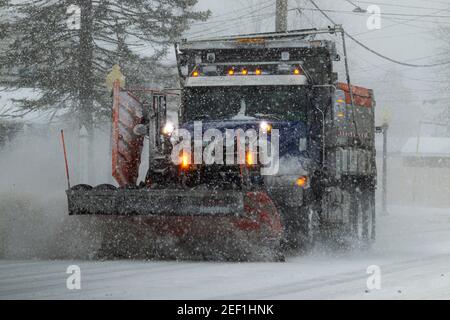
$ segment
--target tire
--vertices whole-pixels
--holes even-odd
[[[314,207],[309,205],[309,206],[293,208],[286,208],[283,210],[285,213],[283,221],[284,226],[283,249],[285,251],[294,251],[304,253],[310,252],[314,247],[319,235],[319,231],[320,227],[318,214]]]
[[[79,190],[84,190],[82,191],[90,190],[94,187],[91,186],[86,184],[80,184],[73,186],[70,190],[78,191]]]
[[[313,250],[319,238],[319,234],[320,226],[319,216],[317,210],[315,210],[313,206],[308,206],[306,209],[306,213],[305,218],[300,226],[299,238],[300,244],[300,250],[305,253],[309,252]]]
[[[350,232],[351,238],[353,243],[352,247],[365,250],[369,249],[375,240],[375,212],[374,193],[372,189],[366,188],[362,191],[358,188],[356,188],[352,195],[352,204]]]
[[[364,241],[363,245],[368,248],[373,244],[376,238],[376,223],[375,200],[375,193],[372,188],[368,188],[363,191],[362,196],[363,213],[364,225],[363,239]]]
[[[108,190],[114,190],[118,189],[113,185],[109,184],[100,184],[93,188],[96,190],[101,190],[99,191]]]
[[[341,222],[331,223],[328,222],[322,225],[321,236],[324,243],[328,247],[334,250],[345,250],[360,249],[365,250],[370,248],[375,238],[375,198],[374,188],[366,187],[361,190],[354,185],[346,186],[343,190],[345,196],[341,200],[333,209],[336,212],[343,212],[345,217]]]
[[[272,258],[272,262],[286,262],[286,258],[284,253],[281,247],[282,246],[277,246],[274,250]]]

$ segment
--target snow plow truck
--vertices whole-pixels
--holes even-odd
[[[112,174],[118,185],[103,184],[94,187],[84,184],[73,186],[67,191],[69,215],[96,215],[108,222],[101,248],[110,246],[119,231],[114,227],[119,220],[126,234],[139,225],[140,230],[133,240],[146,253],[159,251],[158,257],[178,257],[182,252],[204,258],[242,260],[283,260],[286,253],[295,250],[310,250],[318,240],[327,240],[347,246],[369,247],[375,238],[375,201],[376,173],[374,135],[374,96],[372,90],[339,81],[332,64],[340,59],[333,41],[316,39],[322,34],[334,34],[336,29],[313,29],[276,33],[254,34],[192,41],[182,40],[174,45],[181,88],[179,93],[178,125],[167,119],[167,101],[174,92],[170,90],[153,90],[135,91],[121,87],[118,81],[114,82],[112,117]],[[144,141],[148,141],[148,170],[144,180],[138,180]],[[255,148],[249,147],[254,139]]]

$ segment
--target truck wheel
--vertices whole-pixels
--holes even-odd
[[[101,184],[94,187],[95,190],[103,191],[114,190],[118,189],[113,185],[109,184]]]
[[[351,198],[352,200],[350,222],[350,234],[353,242],[351,246],[360,249],[369,249],[371,246],[375,237],[375,217],[374,194],[372,190],[366,189],[362,191],[356,188]]]
[[[299,232],[300,248],[302,252],[308,252],[312,251],[315,245],[318,240],[319,236],[320,225],[318,212],[311,206],[306,207],[306,213],[303,217],[303,222],[300,226],[300,234]]]
[[[88,190],[91,190],[93,187],[89,185],[85,184],[79,184],[74,186],[69,190],[79,191],[77,190],[81,190],[86,191]]]
[[[284,209],[286,213],[283,220],[284,230],[283,249],[286,251],[298,251],[302,253],[308,252],[312,250],[317,240],[319,232],[319,217],[317,211],[311,206],[304,206],[306,207]]]
[[[364,240],[363,245],[368,248],[372,245],[375,240],[376,236],[376,227],[375,204],[375,193],[373,189],[369,188],[362,192],[363,217],[364,222],[363,237]]]
[[[283,250],[279,246],[274,250],[273,257],[272,255],[273,262],[286,262],[286,259]]]

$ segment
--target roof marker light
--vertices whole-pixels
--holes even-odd
[[[300,69],[299,68],[295,68],[293,72],[295,75],[300,75]]]
[[[194,77],[198,77],[199,76],[199,72],[196,70],[192,72],[192,76]]]
[[[234,70],[233,69],[229,69],[228,71],[228,75],[234,75]]]
[[[243,75],[247,75],[248,74],[248,70],[244,68],[243,70],[242,68],[241,74]]]
[[[255,70],[255,75],[261,75],[262,73],[261,68],[260,70],[259,68]]]

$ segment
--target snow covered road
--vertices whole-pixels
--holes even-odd
[[[244,263],[123,261],[49,260],[0,260],[0,299],[132,299],[295,299],[450,299],[450,209],[390,207],[390,216],[379,218],[377,243],[370,252],[335,253],[319,250],[307,256],[289,257],[285,263]],[[81,268],[81,290],[70,290],[66,289],[67,267],[74,264]],[[368,290],[366,284],[368,276],[366,270],[369,265],[378,265],[381,270],[381,289]]]

